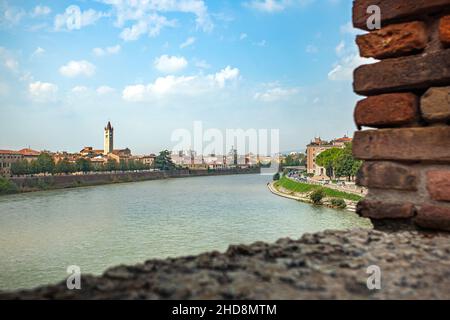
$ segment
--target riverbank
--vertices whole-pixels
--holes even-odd
[[[357,203],[363,198],[357,195],[319,186],[310,184],[296,182],[284,177],[279,180],[268,184],[268,188],[273,194],[290,199],[312,204],[314,203],[310,198],[310,194],[316,190],[321,189],[323,190],[326,197],[322,201],[322,205],[333,208],[337,208],[332,202],[333,199],[342,199],[346,205],[345,209],[349,211],[355,212]]]
[[[373,230],[355,229],[350,231],[327,231],[315,234],[305,234],[300,240],[282,239],[272,244],[258,242],[251,245],[233,245],[225,253],[211,252],[195,256],[161,260],[150,260],[134,266],[119,266],[109,269],[100,277],[82,275],[82,290],[68,290],[64,280],[58,284],[25,291],[0,294],[0,299],[220,299],[254,299],[258,300],[273,299],[450,299],[450,279],[447,274],[450,267],[449,234],[432,234],[413,231],[393,233],[386,233]],[[375,264],[382,270],[381,290],[369,290],[367,286],[367,268]]]
[[[207,176],[233,175],[242,174],[256,174],[260,173],[260,168],[253,168],[239,169],[216,170],[185,170],[163,171],[127,172],[97,173],[74,175],[54,175],[27,177],[14,177],[7,179],[9,185],[4,187],[8,190],[3,194],[9,194],[31,192],[48,190],[63,189],[92,186],[121,183],[125,183],[176,178],[198,177]]]

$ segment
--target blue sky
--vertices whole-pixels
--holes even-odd
[[[102,147],[102,128],[109,119],[116,128],[116,147],[129,147],[136,153],[149,153],[172,147],[171,133],[178,128],[192,129],[194,121],[201,120],[205,128],[280,129],[281,150],[301,150],[316,135],[327,139],[353,133],[352,111],[358,97],[352,93],[351,78],[353,68],[365,62],[358,55],[354,44],[355,30],[351,28],[351,0],[242,0],[224,1],[180,0],[0,1],[0,149],[17,149],[29,146],[35,149],[78,151],[84,146]]]

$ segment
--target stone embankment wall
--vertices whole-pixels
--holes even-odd
[[[381,10],[381,28],[357,37],[356,41],[362,57],[380,59],[377,63],[361,66],[354,71],[354,92],[367,97],[357,103],[354,116],[357,128],[367,127],[375,129],[355,132],[353,148],[354,156],[365,161],[357,181],[361,185],[369,188],[369,194],[358,206],[358,211],[361,215],[380,222],[385,219],[399,219],[412,222],[421,227],[450,231],[450,0],[356,0],[353,4],[353,23],[355,27],[368,31],[367,21],[372,14],[367,12],[370,5],[377,5]]]
[[[107,174],[103,173],[95,174],[73,175],[38,176],[34,177],[16,177],[10,179],[15,183],[20,191],[30,191],[50,189],[71,188],[77,187],[117,183],[145,181],[150,180],[157,180],[171,178],[226,175],[241,174],[255,174],[260,172],[259,168],[251,168],[247,169],[234,169],[213,171],[201,170],[184,170],[161,172],[120,172]]]

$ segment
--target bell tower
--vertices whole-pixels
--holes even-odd
[[[113,143],[113,136],[114,130],[110,122],[109,121],[107,125],[104,129],[104,155],[107,155],[113,152],[114,148]]]

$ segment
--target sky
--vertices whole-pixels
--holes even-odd
[[[171,134],[178,129],[193,130],[194,121],[201,121],[204,129],[280,129],[280,151],[304,150],[307,143],[317,136],[327,139],[354,134],[353,110],[358,97],[352,92],[352,72],[355,67],[370,62],[359,57],[354,41],[357,31],[351,27],[351,0],[106,0],[10,1],[0,0],[0,149],[16,150],[26,147],[41,150],[77,152],[85,146],[103,148],[103,128],[109,120],[115,128],[115,148],[129,147],[135,154],[155,153],[172,147]]]

